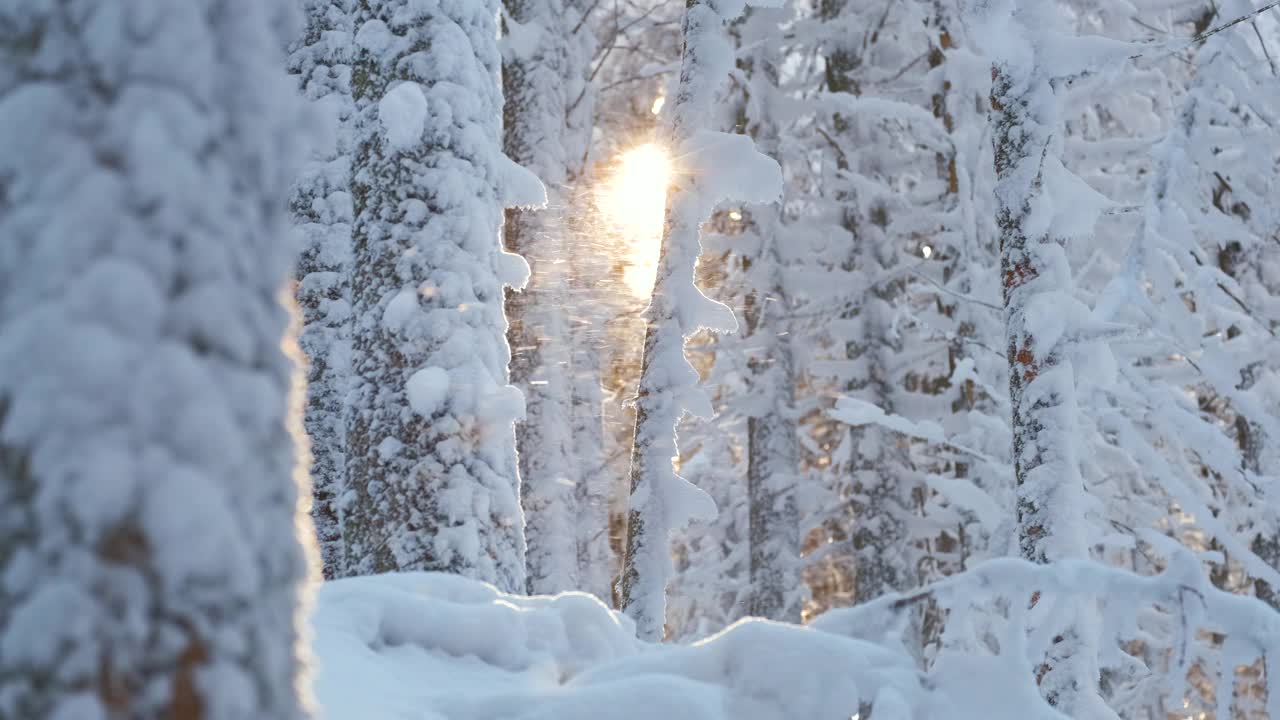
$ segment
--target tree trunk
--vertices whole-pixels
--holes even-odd
[[[744,212],[745,235],[755,235],[754,252],[738,258],[748,291],[744,301],[742,329],[743,345],[749,349],[745,390],[762,409],[747,418],[747,476],[749,565],[748,614],[780,621],[799,623],[801,604],[796,593],[803,583],[800,571],[799,515],[794,494],[799,477],[798,431],[793,401],[796,381],[789,326],[790,302],[783,281],[785,262],[779,247],[785,232],[778,206],[764,206]],[[747,129],[762,153],[776,158],[781,145],[770,99],[777,90],[779,75],[772,51],[766,49],[768,28],[776,27],[776,15],[754,9],[745,22],[744,32],[753,32],[757,22],[766,28],[755,49],[738,63],[748,81],[749,105],[760,117],[745,117]]]
[[[1067,314],[1075,297],[1064,242],[1048,219],[1034,215],[1044,191],[1044,174],[1060,161],[1061,139],[1055,140],[1055,102],[1050,73],[1033,47],[1034,62],[997,60],[993,67],[992,124],[997,184],[996,193],[1006,334],[1006,357],[1010,368],[1011,422],[1017,502],[1018,538],[1021,557],[1039,563],[1089,556],[1089,545],[1084,533],[1084,490],[1076,455],[1077,417],[1073,366],[1064,351],[1071,329],[1050,340],[1036,336],[1048,308]],[[1083,694],[1096,685],[1096,668],[1091,667],[1079,628],[1074,622],[1054,620],[1065,628],[1036,674],[1046,699],[1070,715]],[[1022,0],[1027,16],[1045,21],[1052,12],[1044,0]],[[1030,46],[1035,44],[1035,30],[1018,25]],[[1068,615],[1075,618],[1087,612],[1082,608]]]
[[[665,621],[665,587],[673,572],[668,543],[669,530],[692,517],[714,517],[714,502],[673,472],[673,459],[678,456],[674,434],[675,425],[686,410],[706,410],[707,400],[696,390],[698,375],[683,356],[684,338],[706,325],[733,329],[726,308],[704,297],[692,282],[699,253],[699,227],[709,210],[697,175],[676,171],[669,193],[655,285],[648,310],[629,474],[631,492],[623,570],[619,585],[620,607],[635,620],[641,639],[661,640]],[[679,155],[685,142],[708,126],[720,78],[711,73],[732,67],[728,46],[723,39],[725,20],[708,0],[687,0],[682,29],[684,44],[679,81],[673,107],[672,147]]]
[[[313,489],[312,516],[319,542],[324,576],[330,580],[345,575],[346,558],[342,543],[339,499],[345,484],[345,412],[351,337],[351,314],[349,279],[352,215],[350,186],[351,125],[354,113],[350,84],[352,45],[334,43],[332,33],[351,33],[352,0],[311,0],[306,6],[306,33],[291,55],[290,70],[298,75],[304,96],[329,116],[324,118],[339,131],[332,144],[318,149],[305,165],[296,184],[291,204],[295,220],[303,232],[304,246],[296,269],[298,302],[302,312],[301,348],[307,358],[307,391],[303,419],[310,446]]]
[[[0,718],[298,719],[306,716],[299,652],[300,607],[309,564],[300,541],[313,533],[300,501],[290,397],[294,367],[282,348],[289,317],[281,302],[292,258],[285,213],[299,134],[295,84],[285,75],[282,50],[292,38],[289,3],[271,0],[176,0],[150,5],[56,1],[6,4],[0,11],[0,304],[0,575]]]
[[[509,210],[506,225],[507,250],[523,255],[531,266],[531,279],[523,291],[508,291],[506,305],[510,326],[507,337],[512,348],[511,381],[525,395],[526,415],[516,427],[527,541],[528,592],[549,594],[578,589],[580,580],[575,526],[578,510],[579,463],[573,455],[571,359],[570,338],[567,316],[568,248],[562,191],[568,178],[568,163],[562,139],[567,133],[566,74],[568,70],[570,28],[565,27],[565,9],[559,0],[505,0],[511,30],[539,33],[537,46],[522,56],[515,47],[508,49],[504,65],[505,109],[505,146],[508,157],[534,172],[548,187],[553,199],[546,210]]]
[[[449,5],[447,10],[406,0],[364,0],[356,18],[358,55],[353,75],[353,92],[360,115],[356,145],[354,255],[351,281],[354,311],[352,420],[348,430],[348,487],[343,529],[351,571],[361,574],[411,570],[447,571],[486,581],[509,593],[525,591],[523,519],[519,503],[514,428],[522,403],[518,391],[506,384],[508,359],[502,287],[522,281],[519,260],[500,251],[502,209],[513,190],[527,190],[530,184],[500,152],[502,106],[497,39],[497,0]]]
[[[794,378],[790,348],[782,341],[767,356],[774,366],[756,375],[752,386],[773,396],[770,410],[765,415],[748,418],[748,478],[750,574],[749,614],[787,622],[800,622],[800,603],[789,596],[801,586],[799,567],[799,527],[795,493],[798,459],[796,428],[791,406],[792,384],[781,384]],[[767,389],[761,386],[778,382],[778,387]]]

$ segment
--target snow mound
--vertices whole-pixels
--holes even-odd
[[[451,379],[449,374],[446,370],[436,367],[429,367],[416,371],[409,379],[406,388],[410,405],[414,412],[421,416],[429,418],[437,411],[443,407],[447,399]]]
[[[428,113],[428,103],[420,85],[416,82],[406,81],[392,88],[379,102],[379,118],[382,123],[388,140],[396,150],[404,151],[411,149],[422,141]]]
[[[339,580],[322,585],[313,621],[317,670],[313,681],[323,720],[537,720],[685,718],[691,720],[787,720],[797,717],[842,720],[856,715],[862,703],[873,702],[900,718],[927,717],[923,703],[930,699],[908,656],[855,639],[821,631],[758,620],[744,620],[711,639],[692,645],[652,645],[636,640],[632,620],[610,610],[589,594],[568,593],[552,597],[521,597],[498,592],[491,586],[457,576],[432,573],[406,573]]]

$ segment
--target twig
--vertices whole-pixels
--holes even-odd
[[[1274,0],[1252,12],[1210,29],[1196,36],[1177,48],[1171,50],[1166,54],[1174,54],[1203,42],[1216,35],[1235,26],[1252,20],[1263,13],[1280,6],[1280,0]],[[1147,53],[1139,53],[1128,58],[1134,60],[1144,57]]]
[[[908,271],[941,291],[958,299],[970,302],[998,311],[1003,311],[1004,308],[985,301],[950,290],[931,278],[913,268]]]
[[[848,162],[847,155],[843,149],[833,137],[824,130],[821,126],[815,125],[814,128],[817,132],[823,136],[836,152],[838,155],[838,159],[847,165]]]
[[[583,27],[594,11],[599,7],[603,0],[595,0],[590,7],[583,10],[582,15],[577,24],[572,30],[570,34],[571,36],[575,36]]]
[[[1258,27],[1255,19],[1251,24],[1265,57],[1267,58],[1271,71],[1273,76],[1280,76],[1280,73],[1277,72],[1277,66],[1261,33]]]

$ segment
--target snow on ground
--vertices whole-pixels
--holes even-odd
[[[323,720],[652,720],[789,720],[793,718],[845,720],[858,714],[861,703],[874,700],[886,719],[927,717],[940,698],[928,694],[906,655],[832,633],[756,620],[743,621],[712,638],[694,645],[652,645],[635,640],[633,623],[584,593],[532,598],[501,594],[490,586],[456,576],[432,573],[407,573],[339,580],[322,585],[313,621],[316,664],[314,687]]]
[[[435,573],[405,573],[337,580],[321,586],[313,621],[317,668],[313,680],[323,720],[844,720],[871,715],[877,720],[1066,720],[1043,700],[1035,670],[1058,642],[1062,606],[1092,607],[1106,653],[1095,660],[1107,669],[1133,671],[1136,688],[1185,676],[1198,650],[1186,651],[1206,631],[1228,638],[1226,667],[1244,666],[1280,652],[1280,617],[1263,602],[1214,589],[1195,554],[1183,551],[1169,555],[1169,566],[1158,576],[1140,576],[1093,562],[1075,560],[1047,566],[1014,559],[993,560],[910,595],[888,595],[856,607],[831,610],[806,627],[749,619],[695,644],[652,644],[635,639],[635,623],[584,593],[529,597],[500,593],[492,586],[459,576]],[[915,608],[927,598],[949,613],[948,628],[926,675],[904,643]],[[1122,655],[1122,642],[1137,636],[1156,649],[1182,647],[1177,667],[1141,669],[1141,659]],[[1146,622],[1157,608],[1175,609],[1178,620],[1162,630]],[[1234,676],[1226,673],[1217,695],[1230,701]],[[1118,717],[1098,704],[1097,712],[1076,713],[1076,717]],[[1268,710],[1280,719],[1279,699]]]

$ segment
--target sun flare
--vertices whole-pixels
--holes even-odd
[[[638,146],[622,154],[610,179],[604,184],[600,204],[604,214],[627,245],[627,266],[625,272],[625,280],[630,290],[638,296],[645,297],[651,292],[656,270],[664,220],[667,193],[672,173],[672,163],[669,154],[660,146],[651,143]]]

